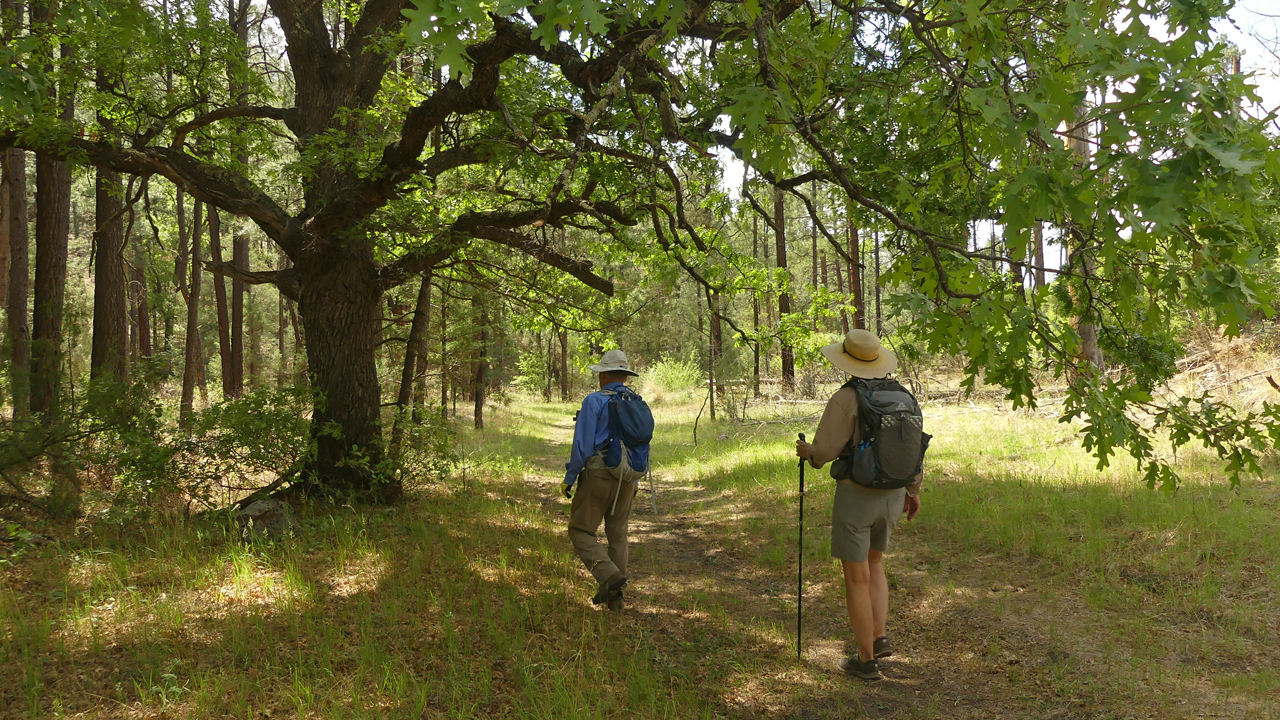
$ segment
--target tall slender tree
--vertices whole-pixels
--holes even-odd
[[[26,169],[26,152],[15,148],[6,148],[4,152],[4,171],[8,179],[9,212],[3,220],[7,227],[10,250],[10,264],[8,271],[6,339],[9,350],[9,376],[10,390],[15,418],[25,418],[30,410],[29,366],[30,362],[30,327],[28,319],[29,265],[29,236]]]
[[[484,301],[477,295],[473,295],[471,300],[473,312],[477,322],[476,349],[476,359],[473,383],[474,415],[474,427],[478,430],[484,429],[484,406],[488,376],[488,366],[489,320],[488,309]]]
[[[182,422],[188,423],[194,411],[194,390],[202,371],[203,362],[199,331],[199,312],[202,268],[201,255],[201,239],[203,220],[203,204],[196,200],[194,205],[190,247],[190,279],[187,285],[188,289],[183,379],[179,415]]]
[[[431,275],[429,272],[423,275],[418,291],[409,334],[406,345],[400,381],[396,402],[397,414],[394,420],[390,447],[394,456],[398,455],[404,434],[404,424],[411,420],[414,381],[419,369],[425,370],[427,355],[426,347],[430,320]]]
[[[223,398],[235,397],[233,358],[231,343],[231,330],[226,283],[222,275],[215,273],[211,279],[213,284],[217,314],[218,342]],[[222,233],[221,217],[216,207],[211,205],[208,209],[209,251],[211,261],[216,267],[223,262],[221,245]]]
[[[108,168],[97,168],[95,181],[94,278],[94,315],[91,360],[91,379],[106,377],[128,383],[127,322],[127,286],[123,253],[125,241],[124,218],[125,188],[120,174]],[[98,92],[112,92],[113,84],[103,69],[98,68],[96,81]],[[99,110],[97,117],[100,132],[111,135],[114,125],[109,117]]]
[[[775,231],[777,267],[785,272],[783,282],[789,284],[790,276],[787,265],[785,199],[782,188],[774,188],[774,231]],[[781,350],[781,372],[784,386],[789,389],[795,389],[795,374],[793,349],[789,341],[784,339]],[[791,311],[790,294],[785,286],[779,293],[778,311],[779,325],[783,324]]]
[[[36,238],[34,298],[32,321],[30,406],[33,411],[51,419],[58,411],[63,353],[62,338],[65,304],[67,259],[70,225],[71,168],[67,161],[52,152],[38,152],[36,160]],[[32,33],[45,38],[45,72],[54,73],[53,52],[54,39],[52,6],[51,2],[34,2],[31,11]],[[72,120],[74,111],[74,85],[67,75],[56,88],[49,88],[48,104],[58,108],[58,118],[67,124]],[[62,44],[60,50],[63,62],[68,63],[75,52],[68,44]]]

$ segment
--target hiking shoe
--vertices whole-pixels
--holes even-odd
[[[593,604],[599,605],[605,603],[614,595],[620,593],[627,583],[627,578],[620,571],[614,573],[611,577],[601,584],[592,599]]]
[[[879,671],[877,661],[874,659],[864,662],[860,660],[857,656],[851,656],[841,659],[838,663],[838,668],[847,674],[866,680],[877,680],[881,677]]]
[[[875,639],[873,646],[873,654],[876,659],[893,656],[893,651],[890,646],[887,636],[882,636]]]
[[[613,612],[622,612],[624,608],[623,593],[620,589],[614,594],[610,595],[607,604],[608,609]]]

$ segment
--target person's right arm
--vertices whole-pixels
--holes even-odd
[[[836,392],[828,402],[815,434],[813,443],[809,447],[809,462],[812,467],[819,468],[838,457],[853,436],[857,419],[857,392],[851,388],[842,388]]]
[[[587,461],[595,453],[594,442],[595,429],[598,423],[599,403],[593,402],[597,395],[593,393],[584,398],[577,417],[575,428],[570,460],[566,465],[566,473],[563,483],[567,489],[572,487]]]

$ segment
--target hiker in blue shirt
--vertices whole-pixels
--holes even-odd
[[[608,404],[612,393],[626,392],[625,379],[639,375],[629,369],[626,355],[620,350],[609,350],[590,370],[598,374],[601,390],[590,394],[584,399],[577,417],[571,454],[562,488],[564,495],[572,500],[568,530],[568,534],[578,556],[600,585],[592,600],[597,605],[607,603],[610,610],[621,611],[623,607],[623,589],[627,583],[628,527],[632,504],[639,484],[633,479],[621,479],[605,465],[604,452],[610,440]],[[598,541],[596,534],[603,520],[608,549]]]

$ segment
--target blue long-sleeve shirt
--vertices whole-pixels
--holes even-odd
[[[609,440],[608,415],[606,409],[610,397],[603,392],[597,391],[586,396],[582,403],[576,424],[570,459],[566,466],[565,486],[572,486],[589,458],[605,448]],[[621,380],[605,384],[602,389],[617,392],[626,386]]]

